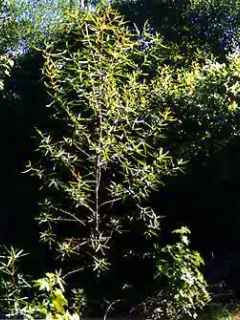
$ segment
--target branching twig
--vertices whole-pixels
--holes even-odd
[[[113,306],[122,301],[123,300],[119,299],[115,301],[114,301],[110,304],[106,310],[106,312],[105,312],[103,320],[107,320],[107,318],[110,312],[113,308]]]

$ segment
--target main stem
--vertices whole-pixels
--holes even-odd
[[[99,195],[101,180],[102,169],[101,166],[102,166],[101,161],[101,155],[99,154],[97,154],[96,161],[96,176],[95,195],[95,224],[96,222],[95,228],[96,232],[99,232],[99,224],[100,216],[99,218],[100,212],[99,213],[100,206],[99,201],[100,203]],[[98,140],[98,153],[100,149],[101,151],[102,149],[102,116],[101,109],[99,110],[98,119],[98,129],[99,133]]]
[[[100,160],[100,156],[98,155],[96,159],[96,177],[95,194],[95,229],[98,233],[99,231],[99,196],[100,180],[101,170],[99,164]]]

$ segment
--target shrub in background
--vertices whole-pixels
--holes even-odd
[[[157,82],[155,96],[158,103],[163,106],[171,106],[177,120],[173,126],[172,135],[169,139],[171,143],[171,148],[174,153],[178,154],[178,157],[183,157],[188,160],[198,156],[199,154],[210,155],[217,152],[225,146],[239,134],[239,76],[240,56],[237,52],[228,56],[225,63],[219,63],[213,57],[202,62],[194,61],[188,66],[181,66],[177,68],[166,65],[159,68],[159,76],[156,80]]]

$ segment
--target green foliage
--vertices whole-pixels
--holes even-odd
[[[23,294],[24,290],[29,288],[30,286],[28,282],[23,275],[19,270],[18,262],[26,255],[23,250],[19,250],[12,248],[2,247],[0,259],[0,304],[1,312],[7,314],[11,313],[11,316],[18,316],[21,312],[23,306],[24,306],[26,298]]]
[[[122,233],[137,233],[151,244],[158,242],[160,230],[160,216],[150,206],[148,201],[152,191],[163,187],[167,176],[178,174],[184,166],[182,158],[189,160],[203,152],[208,154],[221,148],[234,137],[239,135],[239,95],[240,57],[238,53],[227,56],[224,63],[220,63],[190,38],[194,33],[184,19],[191,13],[215,12],[212,3],[233,15],[234,11],[225,1],[161,1],[165,9],[161,14],[165,15],[170,5],[173,15],[167,14],[160,29],[165,36],[169,30],[169,39],[179,38],[177,44],[167,44],[159,34],[153,34],[151,27],[135,32],[130,32],[122,18],[112,8],[98,8],[96,12],[81,12],[77,10],[66,10],[70,4],[59,1],[54,4],[39,2],[31,8],[26,1],[9,1],[2,11],[1,27],[5,35],[1,40],[1,52],[18,48],[19,44],[30,46],[38,45],[42,48],[45,37],[54,33],[54,41],[47,41],[46,48],[43,52],[45,62],[43,74],[50,101],[49,108],[53,115],[52,127],[37,132],[40,139],[38,150],[39,160],[28,168],[41,179],[41,213],[38,219],[41,229],[41,239],[56,249],[62,259],[77,256],[81,258],[81,263],[76,259],[78,267],[74,272],[90,266],[96,271],[109,269],[108,254]],[[195,311],[207,302],[206,284],[199,270],[203,262],[197,253],[189,249],[186,228],[178,231],[181,238],[179,243],[165,247],[157,253],[162,259],[158,260],[159,277],[165,278],[167,289],[157,297],[163,301],[153,299],[154,311],[151,316],[178,319],[183,315],[195,316]],[[21,290],[30,290],[31,286],[15,268],[14,259],[22,256],[23,252],[10,249],[2,266],[3,309],[10,310],[17,316],[22,310],[30,317],[42,316],[52,319],[72,319],[74,312],[69,311],[60,275],[47,274],[46,277],[35,282],[36,293],[32,301]],[[0,56],[0,91],[12,67],[12,61],[6,56]],[[159,2],[150,0],[137,10],[147,13],[146,6]],[[81,292],[77,292],[76,301],[82,301]],[[167,20],[172,20],[174,24],[170,31]],[[18,99],[10,87],[8,93]],[[181,37],[179,37],[178,23],[181,23]],[[43,24],[51,16],[51,24]],[[87,4],[82,0],[83,7]]]
[[[46,273],[45,277],[34,281],[34,286],[37,290],[37,293],[33,299],[29,302],[27,302],[22,310],[22,313],[26,319],[32,320],[38,318],[42,319],[57,320],[80,320],[80,313],[74,312],[70,312],[68,308],[68,301],[65,296],[64,282],[58,273]],[[78,307],[78,311],[80,311],[81,304]]]
[[[148,310],[148,314],[145,319],[162,319],[166,320],[191,319],[196,319],[199,311],[201,309],[209,302],[210,298],[207,289],[207,285],[201,272],[200,269],[204,263],[199,253],[189,248],[189,239],[190,229],[183,227],[172,232],[180,237],[179,241],[174,244],[166,246],[162,248],[156,247],[156,278],[159,278],[163,283],[165,280],[165,288],[155,297],[146,302],[146,306]]]
[[[239,48],[239,33],[240,19],[239,10],[240,4],[238,0],[201,0],[197,1],[187,0],[137,0],[133,1],[129,0],[113,0],[113,4],[126,18],[132,24],[136,24],[141,29],[146,21],[150,22],[152,32],[160,32],[164,37],[167,40],[178,44],[184,54],[189,54],[189,46],[197,49],[201,48],[223,59],[226,53]]]
[[[65,285],[64,281],[59,273],[46,273],[45,277],[37,280],[31,281],[21,274],[19,268],[19,260],[26,255],[22,250],[17,250],[11,247],[10,249],[4,247],[0,259],[1,264],[0,273],[1,278],[0,287],[0,300],[1,312],[5,314],[7,318],[14,319],[23,318],[29,320],[37,319],[62,320],[78,320],[86,303],[85,297],[83,291],[79,289],[73,292],[73,302],[70,306],[65,294]]]
[[[105,270],[108,266],[106,254],[114,236],[125,231],[136,223],[142,225],[142,232],[146,237],[159,236],[159,218],[153,210],[145,205],[151,191],[163,185],[164,177],[176,174],[182,166],[182,159],[173,159],[167,147],[166,136],[168,128],[175,120],[169,108],[156,103],[157,81],[144,79],[146,75],[133,58],[139,55],[139,44],[128,30],[125,23],[119,15],[108,6],[93,13],[88,12],[70,11],[66,16],[65,22],[59,25],[57,41],[48,43],[44,53],[45,63],[43,72],[51,100],[49,107],[53,109],[54,118],[61,128],[51,132],[38,131],[41,141],[38,149],[40,160],[32,169],[32,173],[41,178],[42,192],[47,195],[41,206],[42,210],[39,221],[43,229],[41,236],[42,240],[57,248],[63,258],[76,254],[84,257],[85,264],[92,264],[94,270]],[[132,212],[116,212],[114,209],[117,203],[123,203],[128,201],[132,204]],[[64,226],[68,223],[62,235],[57,232],[59,224]],[[73,236],[73,230],[77,230],[77,234]]]
[[[13,2],[9,1],[1,0],[0,3],[0,25],[1,29],[0,50],[0,54],[3,54],[7,52],[10,47],[11,49],[18,40],[18,37],[19,31],[17,27],[18,24],[16,20],[15,10],[13,10],[11,3]]]
[[[8,57],[9,56],[4,55],[0,55],[0,91],[4,89],[4,80],[5,78],[10,76],[10,72],[12,67],[13,67],[13,60]]]
[[[239,127],[238,123],[239,115],[239,66],[240,58],[239,54],[229,55],[226,63],[217,63],[214,58],[209,59],[204,62],[193,62],[190,67],[182,67],[176,68],[168,66],[164,66],[159,69],[159,73],[156,95],[159,104],[164,105],[172,106],[177,120],[176,125],[172,134],[172,147],[175,152],[180,152],[179,156],[184,154],[189,159],[201,153],[211,154],[214,150],[215,152],[224,146],[234,137],[239,135]]]
[[[22,46],[26,49],[32,47],[43,47],[43,44],[46,39],[54,35],[54,31],[58,23],[60,23],[63,19],[65,10],[69,9],[70,6],[75,7],[79,6],[79,1],[75,0],[64,1],[62,0],[49,0],[39,1],[31,0],[33,1],[25,0],[17,1],[12,0],[13,11],[17,17],[18,23],[20,27],[19,34],[19,41],[20,51]]]
[[[0,0],[0,24],[2,35],[0,42],[0,52],[6,53],[10,51],[15,55],[24,53],[33,47],[42,47],[46,38],[54,36],[54,30],[57,24],[63,19],[65,10],[69,9],[69,7],[79,7],[79,0],[73,0],[66,1],[60,0],[46,0],[42,1],[30,0]]]

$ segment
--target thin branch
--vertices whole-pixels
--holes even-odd
[[[82,267],[77,269],[76,269],[69,272],[63,276],[63,279],[65,279],[70,276],[79,272],[83,271],[84,269],[84,267]]]
[[[75,221],[80,223],[80,224],[85,226],[85,223],[81,220],[75,215],[63,209],[57,209],[56,207],[56,209],[64,214],[69,216],[75,220]]]
[[[104,316],[103,320],[107,320],[107,318],[110,312],[113,308],[113,306],[122,301],[123,300],[119,299],[117,300],[112,302],[108,307],[104,315]]]
[[[78,146],[80,145],[75,144],[75,148],[85,155],[88,159],[89,157],[90,159],[91,155],[80,147]]]
[[[112,204],[121,200],[121,198],[117,198],[115,199],[109,200],[104,202],[99,205],[99,208],[101,208],[106,205],[111,204]]]
[[[75,219],[69,219],[65,218],[67,219],[63,218],[54,218],[56,219],[51,219],[51,221],[54,221],[59,222],[57,221],[64,222],[74,222],[78,223],[79,222]]]

